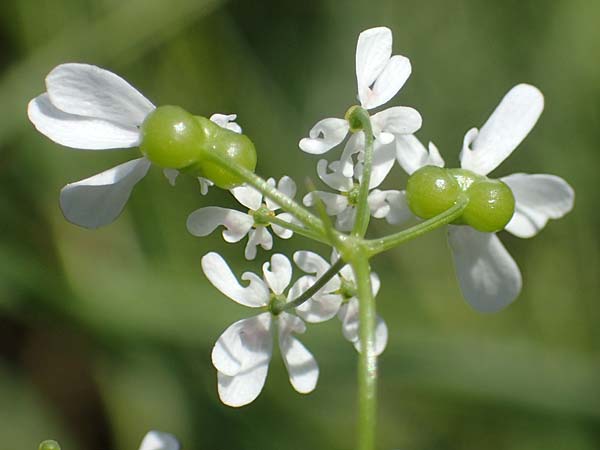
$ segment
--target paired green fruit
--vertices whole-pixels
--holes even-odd
[[[454,205],[460,195],[467,195],[468,203],[461,217],[453,223],[468,225],[479,231],[486,232],[496,232],[504,229],[514,214],[515,200],[512,192],[508,186],[501,181],[491,179],[464,169],[446,169],[434,166],[425,166],[412,174],[407,183],[406,196],[409,207],[414,214],[424,219],[429,219],[442,213]]]
[[[222,127],[203,117],[194,116],[178,106],[160,106],[148,115],[141,127],[141,138],[140,151],[153,163],[164,168],[172,168],[191,175],[207,178],[223,189],[230,189],[243,183],[243,179],[234,173],[227,167],[211,156],[217,155],[232,165],[244,168],[253,172],[256,166],[256,151],[253,144],[248,137]]]

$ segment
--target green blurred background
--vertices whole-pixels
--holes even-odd
[[[222,330],[234,321],[252,314],[209,287],[200,270],[200,256],[213,249],[225,254],[239,271],[257,267],[267,255],[262,250],[254,263],[243,261],[243,245],[224,245],[218,233],[206,239],[193,238],[184,228],[187,215],[200,206],[235,203],[227,194],[214,191],[202,198],[195,180],[181,179],[173,189],[155,168],[138,186],[119,221],[95,232],[67,224],[58,210],[58,192],[65,183],[87,177],[135,156],[135,151],[83,152],[62,148],[35,132],[26,119],[26,101],[44,90],[43,77],[58,63],[76,61],[97,64],[119,73],[157,104],[178,104],[200,115],[233,111],[259,150],[258,173],[267,176],[293,175],[301,186],[306,175],[315,178],[316,159],[299,151],[296,143],[320,117],[340,116],[355,98],[354,48],[360,30],[384,24],[394,32],[394,52],[410,57],[414,74],[391,104],[415,106],[425,117],[420,139],[435,141],[449,165],[455,165],[465,130],[482,124],[504,93],[517,82],[535,83],[546,95],[546,109],[535,130],[495,175],[521,171],[559,174],[577,189],[576,209],[566,218],[551,224],[534,240],[520,240],[503,233],[501,237],[525,275],[522,295],[511,307],[495,315],[479,315],[462,301],[442,230],[373,261],[383,281],[378,305],[390,328],[390,341],[381,361],[379,448],[384,449],[588,450],[600,448],[600,349],[598,169],[600,161],[600,2],[589,0],[518,1],[446,0],[319,1],[129,0],[3,0],[0,9],[0,448],[10,450],[32,450],[45,438],[58,439],[66,450],[136,450],[145,431],[154,428],[177,433],[187,449],[317,449],[340,450],[354,447],[355,351],[342,338],[338,321],[310,327],[303,340],[320,362],[321,376],[317,390],[306,398],[292,391],[279,356],[273,360],[265,389],[257,401],[239,411],[224,406],[218,401],[209,351]],[[290,242],[275,241],[275,250],[289,254],[302,247],[328,254],[328,250],[297,237]],[[406,178],[397,166],[387,186],[402,186]],[[390,229],[375,221],[373,235]]]

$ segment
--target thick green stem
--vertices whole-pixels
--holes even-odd
[[[369,114],[364,108],[357,107],[352,112],[352,119],[360,123],[360,127],[364,133],[365,143],[365,149],[363,162],[362,177],[360,183],[357,205],[357,211],[356,220],[352,232],[353,236],[364,237],[366,233],[370,219],[370,209],[368,203],[369,188],[372,170],[374,146],[374,139],[372,127]]]
[[[407,241],[414,239],[435,229],[452,222],[461,216],[468,203],[468,198],[462,195],[452,207],[440,214],[419,224],[407,229],[391,235],[381,238],[366,241],[369,257],[386,251],[399,245]]]
[[[338,259],[319,279],[297,298],[287,303],[283,306],[282,310],[289,310],[298,307],[313,296],[343,268],[346,263],[342,259]]]
[[[358,369],[358,393],[359,397],[358,420],[358,450],[375,450],[377,393],[377,356],[375,352],[375,337],[376,315],[375,301],[370,280],[370,268],[366,252],[360,251],[351,262],[356,281],[359,304],[359,329],[360,349]]]
[[[234,163],[226,158],[215,153],[210,153],[207,157],[216,163],[227,169],[227,170],[245,180],[247,184],[251,185],[265,196],[275,202],[283,209],[293,215],[307,227],[322,236],[326,235],[322,221],[302,206],[290,198],[274,187],[268,184],[267,181],[257,175],[253,172],[239,165]]]

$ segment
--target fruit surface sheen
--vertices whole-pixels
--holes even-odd
[[[200,116],[194,116],[178,106],[160,106],[148,115],[141,127],[141,137],[140,150],[151,162],[161,167],[176,169],[189,175],[207,178],[223,189],[230,189],[243,183],[242,179],[230,170],[213,159],[210,155],[219,155],[230,163],[254,172],[256,165],[256,151],[253,144],[248,137],[219,126],[208,119]]]
[[[514,195],[508,186],[500,180],[494,180],[464,169],[447,169],[434,166],[425,166],[413,173],[408,179],[406,194],[409,207],[414,214],[424,219],[430,219],[442,213],[454,205],[460,195],[467,195],[468,203],[461,216],[452,223],[459,225],[468,225],[481,232],[496,232],[504,229],[514,214],[515,204]]]

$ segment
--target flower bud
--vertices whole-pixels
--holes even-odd
[[[42,442],[41,442],[39,446],[39,450],[61,450],[60,446],[59,445],[56,441],[52,440],[46,440]]]

